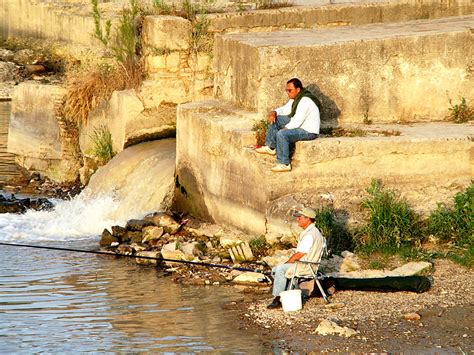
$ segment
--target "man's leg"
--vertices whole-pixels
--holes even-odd
[[[313,140],[317,138],[317,134],[310,133],[300,128],[292,129],[281,130],[277,132],[276,137],[277,161],[280,164],[286,165],[290,164],[290,144],[299,141],[309,140]]]
[[[291,119],[287,116],[281,115],[283,116],[277,116],[275,121],[273,124],[269,124],[267,129],[265,145],[271,148],[271,149],[275,149],[276,147],[276,136],[279,130],[285,126],[290,120]]]
[[[277,265],[273,268],[272,269],[272,273],[274,276],[272,295],[275,297],[279,296],[281,292],[285,291],[287,283],[287,278],[285,277],[286,271],[294,264],[288,263],[284,263],[286,264],[281,264]]]

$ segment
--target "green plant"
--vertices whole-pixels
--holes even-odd
[[[256,140],[256,145],[259,146],[264,146],[265,144],[266,136],[268,125],[267,121],[266,119],[262,119],[258,121],[256,121],[253,125],[251,130],[255,132]]]
[[[101,125],[101,126],[94,128],[92,133],[89,136],[92,142],[91,154],[98,159],[101,164],[105,164],[114,156],[112,140],[112,136],[109,130],[105,125]]]
[[[451,106],[449,109],[450,113],[448,115],[448,120],[452,121],[456,123],[464,123],[469,121],[474,120],[474,108],[467,105],[466,101],[463,96],[460,103],[453,105],[451,99],[448,100]]]
[[[438,208],[430,214],[427,225],[428,233],[439,237],[442,242],[453,242],[457,245],[461,246],[465,244],[473,245],[474,235],[473,237],[474,225],[474,183],[472,183],[462,192],[457,193],[454,197],[454,204],[452,208],[448,207],[443,204],[438,204]]]
[[[98,5],[98,0],[91,0],[92,8],[92,16],[94,20],[95,29],[94,36],[102,42],[106,47],[110,41],[111,35],[111,27],[112,23],[110,19],[105,22],[105,34],[103,30],[101,22],[102,18]]]
[[[199,15],[195,15],[192,21],[191,47],[195,53],[200,52],[208,53],[212,53],[213,38],[209,32],[209,27],[210,23],[208,19],[204,10],[200,11]]]
[[[421,230],[419,217],[411,210],[406,201],[397,199],[392,191],[384,190],[379,181],[373,180],[367,191],[370,196],[362,201],[362,207],[368,211],[368,219],[367,224],[362,231],[363,233],[356,238],[357,247],[368,247],[376,250],[383,247],[399,249],[404,245],[417,246],[421,241]]]
[[[276,1],[270,0],[258,0],[256,5],[257,9],[274,9],[293,6],[292,2],[287,0]]]
[[[368,266],[369,269],[373,269],[380,270],[385,268],[385,264],[382,262],[378,260],[374,260],[376,261],[371,261]]]
[[[259,255],[265,255],[269,248],[269,246],[266,240],[264,235],[254,238],[249,241],[249,245],[253,253]]]
[[[346,225],[338,219],[336,212],[332,206],[328,206],[316,210],[315,224],[327,240],[328,251],[334,254],[339,254],[345,250],[353,250],[353,239],[352,235],[348,230]]]
[[[447,255],[448,258],[453,261],[459,264],[469,268],[473,268],[474,266],[474,244],[470,244],[467,249],[462,249],[458,251],[450,251]]]

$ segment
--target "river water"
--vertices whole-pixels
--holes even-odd
[[[71,252],[24,248],[0,245],[0,353],[70,353],[74,352],[115,353],[280,353],[278,345],[265,343],[256,335],[240,329],[236,313],[222,307],[227,303],[241,299],[238,289],[233,287],[202,287],[177,285],[155,268],[139,266],[133,260]],[[30,211],[23,215],[7,214],[0,215],[0,242],[58,246],[89,250],[97,248],[99,236],[103,229],[115,224],[123,224],[124,220],[115,220],[106,212],[116,207],[117,203],[112,197],[103,196],[87,199],[80,195],[69,201],[56,201],[56,210],[49,212]],[[2,109],[0,116],[8,114],[8,110]],[[1,170],[2,175],[9,169]]]

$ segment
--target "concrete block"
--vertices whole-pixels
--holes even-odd
[[[153,49],[184,50],[189,50],[191,31],[191,22],[181,17],[169,16],[148,16],[144,19],[142,31],[142,40],[145,51],[153,51]]]

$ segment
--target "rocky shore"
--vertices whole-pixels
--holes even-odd
[[[234,286],[245,294],[240,301],[227,305],[227,308],[239,309],[241,326],[261,334],[263,338],[279,343],[279,347],[298,352],[354,351],[358,352],[427,351],[468,353],[474,350],[472,339],[472,321],[467,315],[472,313],[474,300],[473,272],[448,260],[436,259],[432,261],[430,270],[422,273],[431,275],[434,281],[431,289],[425,293],[405,292],[377,292],[336,290],[328,305],[319,297],[311,297],[300,311],[284,313],[282,309],[269,310],[265,307],[271,299],[270,285],[260,282],[264,274],[168,262],[136,259],[138,264],[160,264],[176,282],[195,285]],[[149,215],[142,220],[130,220],[125,227],[115,226],[103,232],[101,242],[102,248],[113,252],[160,258],[219,264],[231,267],[243,267],[263,271],[288,257],[291,242],[288,238],[284,244],[271,244],[265,252],[267,256],[253,255],[252,249],[247,261],[242,253],[239,260],[234,252],[239,245],[250,245],[255,249],[255,243],[248,237],[222,227],[189,219],[179,222],[169,215],[161,212]],[[333,256],[324,266],[328,273],[369,277],[394,274],[394,270],[403,270],[404,266],[391,270],[361,270],[364,261],[351,253],[343,253],[344,256]]]

